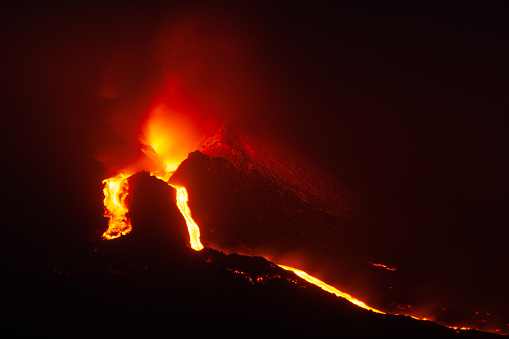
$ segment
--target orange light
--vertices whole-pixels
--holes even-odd
[[[128,183],[127,178],[130,176],[122,173],[114,177],[103,180],[104,186],[103,192],[104,194],[104,201],[105,212],[104,216],[109,218],[108,225],[108,229],[103,233],[102,237],[109,240],[117,238],[130,232],[132,229],[131,223],[129,217],[127,216],[128,210],[126,203],[126,199],[128,192]]]

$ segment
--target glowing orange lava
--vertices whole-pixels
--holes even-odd
[[[108,240],[115,239],[130,232],[132,228],[129,217],[127,216],[128,208],[126,204],[126,200],[128,193],[128,181],[129,175],[123,174],[104,180],[104,197],[105,216],[109,217],[108,229],[103,233],[102,237]],[[198,251],[204,248],[200,240],[200,229],[192,217],[190,209],[188,205],[188,194],[185,187],[170,185],[176,189],[176,200],[178,208],[185,220],[190,237],[190,242],[191,248]],[[167,178],[172,174],[167,173],[162,175],[154,175],[160,179]]]
[[[295,274],[308,282],[313,284],[321,288],[326,291],[335,295],[346,299],[352,303],[364,309],[372,311],[376,313],[385,314],[385,313],[381,311],[368,306],[363,302],[355,298],[348,294],[337,289],[330,285],[329,285],[318,279],[301,270],[297,269],[287,266],[277,264],[282,268],[294,272]]]
[[[129,175],[123,174],[118,174],[117,176],[103,180],[104,186],[103,192],[104,194],[104,198],[105,216],[109,218],[108,229],[103,233],[102,237],[109,240],[117,238],[130,232],[132,229],[131,223],[129,217],[127,216],[128,210],[126,203],[126,199],[128,192],[128,180]]]
[[[450,326],[446,326],[446,327],[457,330],[457,331],[462,330],[471,330],[474,328],[466,327]]]
[[[187,203],[188,201],[188,197],[187,190],[183,187],[175,186],[171,185],[177,190],[177,205],[181,213],[184,217],[189,231],[191,248],[197,251],[203,250],[203,246],[200,241],[200,231],[199,227],[191,216],[191,212],[189,207]]]
[[[374,263],[370,261],[369,262],[370,264],[374,266],[383,268],[390,271],[395,271],[398,270],[394,267],[390,267],[383,264]]]

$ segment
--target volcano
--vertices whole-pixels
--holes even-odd
[[[507,21],[503,4],[453,6],[440,2],[379,4],[242,2],[176,1],[123,4],[12,5],[5,12],[2,96],[2,247],[3,300],[1,332],[7,335],[143,335],[234,336],[445,337],[491,337],[509,333],[506,207],[508,203],[507,78]]]
[[[318,193],[295,188],[304,176],[287,176],[286,164],[273,171],[256,159],[258,155],[242,140],[223,125],[181,164],[168,181],[171,185],[186,186],[190,196],[189,206],[202,232],[203,250],[195,251],[188,246],[189,238],[185,221],[177,207],[176,189],[147,172],[140,172],[128,178],[129,193],[126,199],[132,231],[112,240],[102,240],[98,235],[104,231],[105,223],[96,224],[96,235],[89,244],[65,258],[55,257],[53,263],[28,280],[9,279],[9,291],[24,291],[23,295],[11,294],[5,305],[10,310],[8,318],[11,326],[4,327],[7,334],[53,333],[79,330],[82,335],[101,333],[112,335],[156,335],[162,333],[184,333],[192,337],[212,334],[224,336],[339,335],[351,338],[380,337],[491,337],[492,334],[470,329],[447,328],[430,321],[398,314],[397,293],[385,297],[392,300],[393,304],[384,304],[385,299],[375,299],[385,292],[384,284],[392,283],[390,277],[397,272],[374,265],[345,241],[338,246],[338,233],[358,222],[352,213],[331,214],[308,199]],[[336,297],[284,268],[281,263],[294,265],[313,273],[334,265],[335,272],[321,276],[346,282],[338,286],[352,293],[356,291],[345,277],[356,275],[367,279],[360,289],[372,293],[369,304],[384,311],[364,310],[344,299]],[[341,248],[332,254],[333,260],[322,261],[330,251],[326,247]],[[33,324],[29,329],[20,330],[25,322]],[[276,260],[277,265],[262,256]],[[283,254],[294,253],[290,258]],[[327,243],[330,238],[334,245]]]

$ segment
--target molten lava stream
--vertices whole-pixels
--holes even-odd
[[[341,297],[362,308],[372,311],[376,313],[385,314],[385,312],[370,307],[363,302],[355,298],[350,295],[335,288],[301,270],[297,269],[288,266],[277,264],[282,268],[294,272],[295,274],[308,282],[313,284],[321,288],[326,291],[335,295]]]
[[[187,202],[188,202],[188,195],[187,190],[183,187],[170,185],[177,190],[177,205],[181,213],[184,217],[186,221],[187,226],[190,237],[190,243],[193,250],[198,251],[202,250],[204,248],[200,241],[200,231],[199,227],[191,216],[191,212]]]
[[[130,232],[132,229],[131,223],[129,217],[127,216],[128,208],[126,204],[126,200],[128,193],[128,179],[130,175],[123,174],[121,173],[114,177],[103,180],[104,186],[103,192],[104,194],[104,201],[105,212],[104,216],[109,218],[108,225],[108,229],[103,233],[102,237],[109,240],[117,238]]]

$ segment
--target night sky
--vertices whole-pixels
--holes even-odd
[[[169,84],[177,87],[168,90],[177,110],[187,110],[195,123],[226,118],[235,128],[285,148],[333,176],[359,199],[384,228],[375,230],[367,242],[380,257],[404,267],[418,265],[424,279],[423,286],[435,286],[438,295],[453,290],[459,296],[471,297],[473,304],[491,305],[494,313],[507,314],[509,273],[507,266],[508,153],[508,99],[509,59],[507,11],[502,1],[470,4],[455,2],[426,1],[348,4],[255,1],[240,5],[233,2],[162,2],[72,5],[55,2],[42,5],[11,6],[4,11],[2,34],[2,169],[4,201],[4,257],[12,259],[6,269],[18,274],[34,269],[94,235],[90,226],[102,207],[96,199],[102,195],[101,181],[108,171],[98,159],[121,165],[135,158],[136,129],[153,95]],[[71,219],[74,227],[65,227]]]

